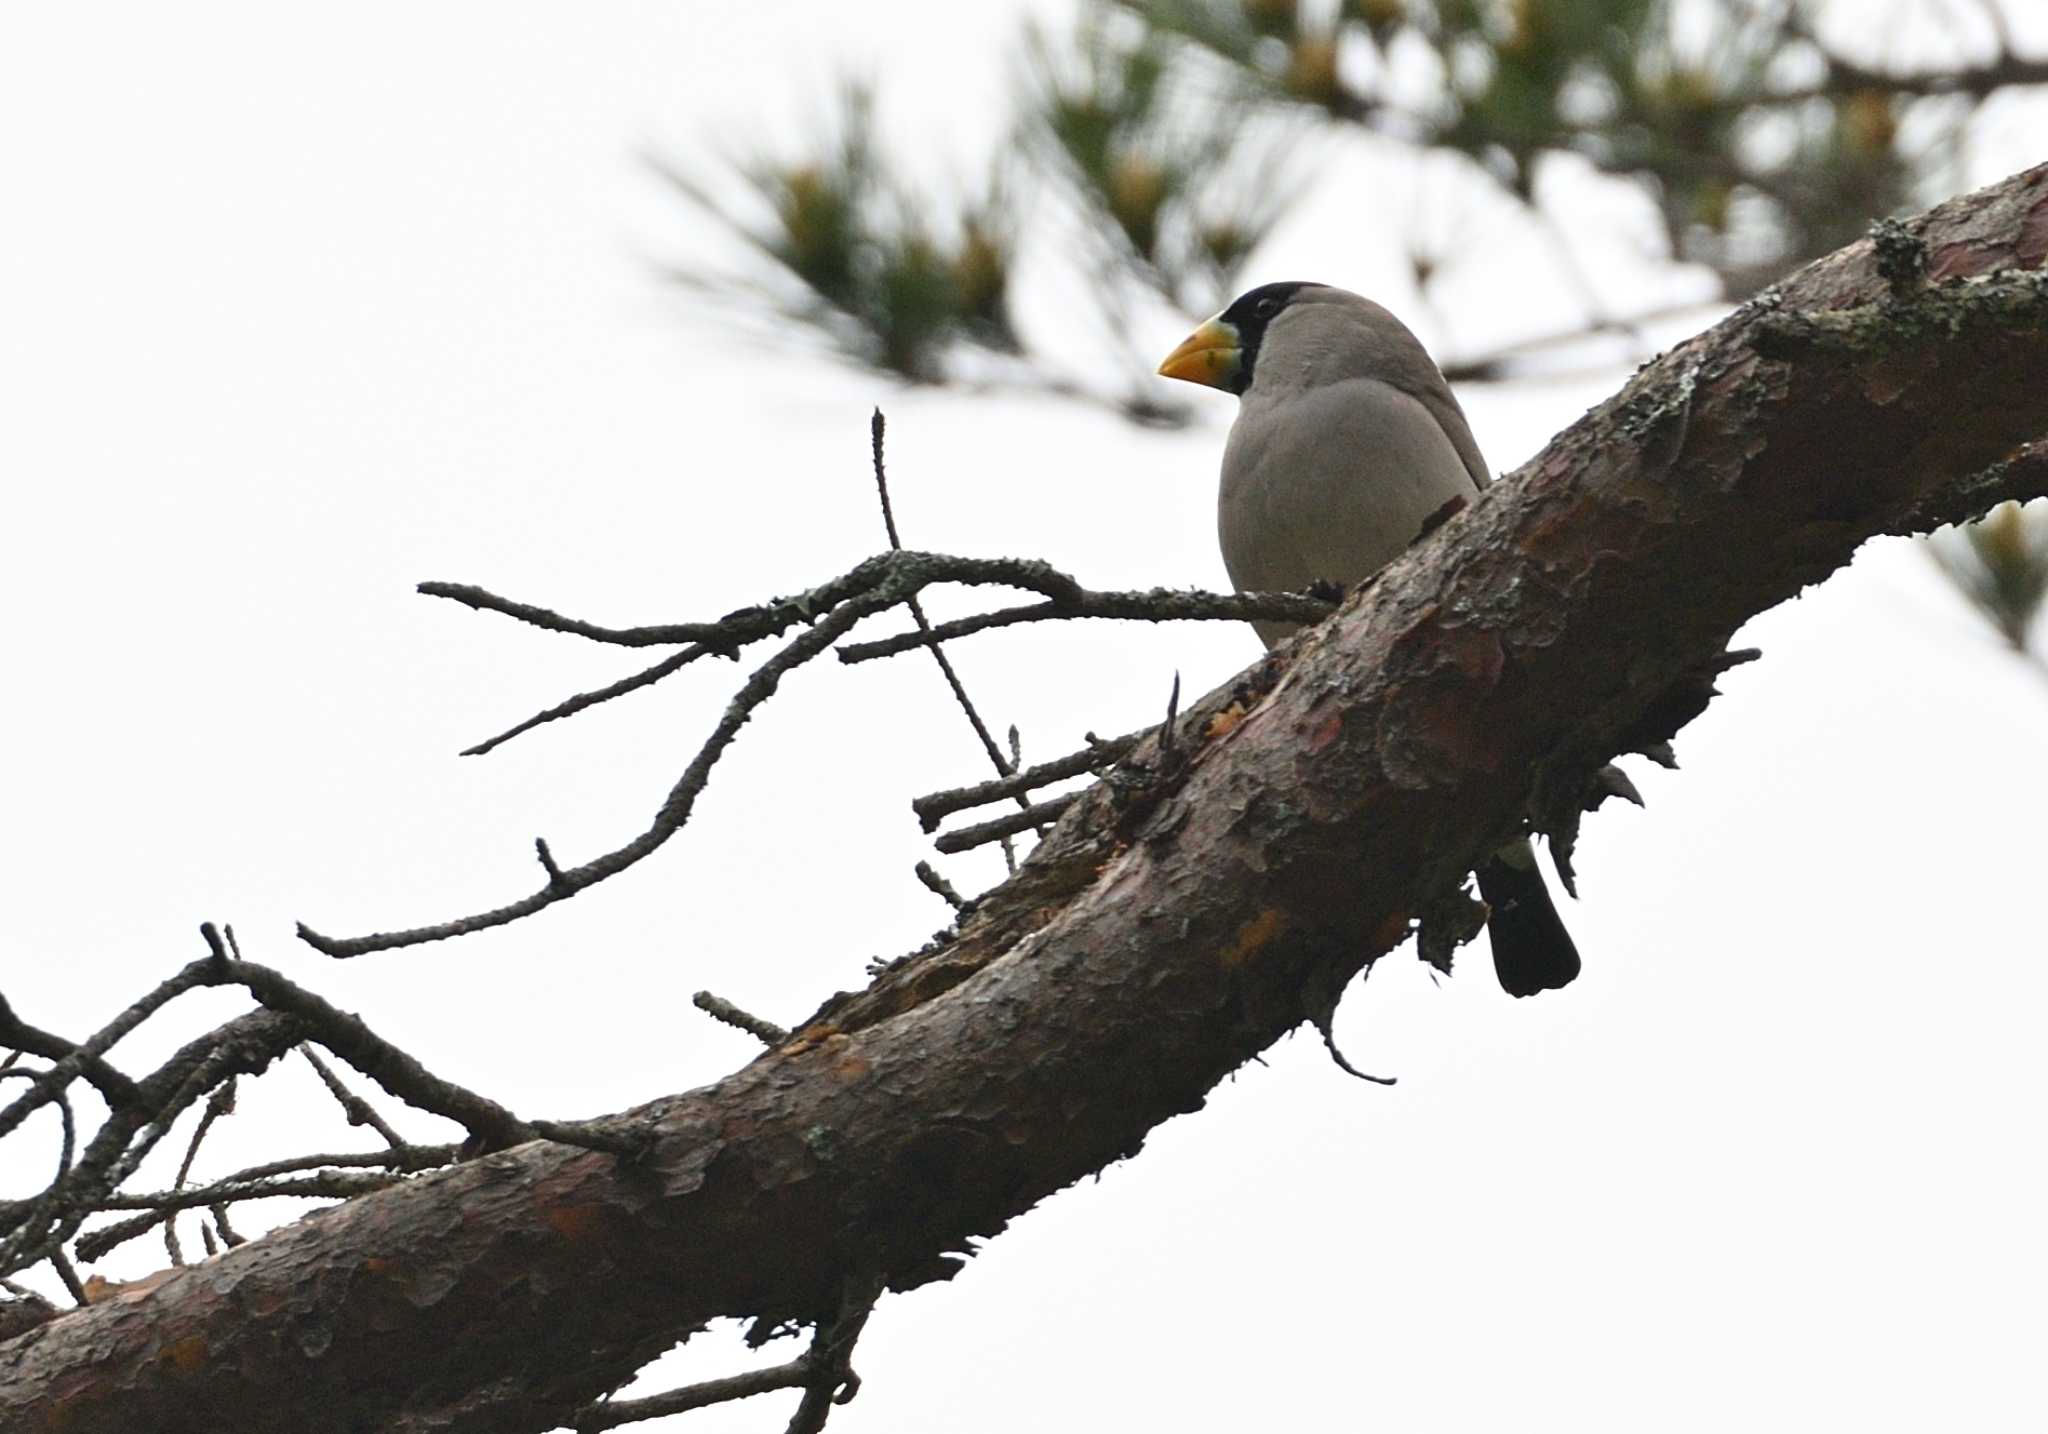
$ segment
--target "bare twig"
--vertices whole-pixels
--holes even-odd
[[[10,1273],[58,1251],[61,1241],[51,1242],[45,1239],[49,1220],[64,1213],[62,1194],[72,1172],[76,1155],[77,1132],[74,1114],[68,1097],[59,1092],[50,1101],[56,1105],[62,1123],[56,1177],[41,1195],[22,1203],[26,1207],[13,1233],[0,1246],[0,1273]],[[20,1068],[0,1069],[0,1080],[9,1077],[34,1081],[42,1078],[42,1073]],[[17,1257],[23,1249],[34,1252],[28,1260]]]
[[[99,1204],[103,1210],[135,1210],[158,1213],[275,1198],[343,1198],[385,1188],[409,1178],[408,1173],[393,1171],[331,1169],[300,1176],[286,1176],[260,1181],[222,1180],[206,1186],[154,1192],[108,1194]],[[112,1226],[87,1237],[96,1240],[112,1231]],[[96,1259],[108,1246],[102,1244],[88,1256]],[[79,1242],[83,1254],[86,1242]]]
[[[933,634],[933,627],[916,595],[910,596],[905,602],[921,637],[1000,778],[1014,774],[1014,763],[1004,756],[967,693],[953,665]],[[884,447],[886,420],[879,406],[872,411],[870,427],[872,466],[888,540],[893,551],[902,550],[887,483]],[[1014,873],[1016,864],[1014,848],[1006,841],[1004,851],[1007,868]],[[1019,795],[1019,807],[1028,807],[1028,802]]]
[[[252,1062],[261,1070],[288,1046],[288,1037],[296,1023],[268,1012],[255,1012],[222,1028],[222,1038],[192,1043],[161,1071],[169,1098],[163,1101],[157,1115],[104,1168],[104,1174],[96,1177],[97,1190],[79,1193],[94,1203],[130,1177],[153,1147],[167,1136],[184,1109],[238,1074],[247,1073]],[[238,1037],[253,1036],[246,1046]]]
[[[68,1040],[32,1026],[20,1019],[4,996],[0,996],[0,1045],[54,1062],[63,1060],[81,1049]],[[78,1070],[100,1093],[111,1108],[133,1104],[137,1097],[135,1083],[96,1055],[82,1060]]]
[[[814,1362],[809,1352],[775,1367],[703,1382],[643,1398],[596,1403],[579,1412],[570,1427],[579,1434],[594,1434],[626,1424],[658,1418],[805,1384],[811,1377]]]
[[[1088,773],[1099,772],[1124,756],[1155,729],[1147,728],[1112,739],[1091,741],[1088,747],[1058,759],[1037,765],[1007,778],[929,794],[912,800],[912,808],[926,832],[934,831],[945,816]]]
[[[99,1032],[53,1064],[27,1093],[0,1112],[0,1136],[4,1136],[36,1109],[52,1099],[85,1068],[167,1002],[195,986],[207,984],[207,973],[198,962],[186,967],[135,1002]],[[128,1104],[136,1103],[131,1094]]]
[[[211,1186],[194,1187],[194,1193],[205,1195],[208,1191],[231,1188],[275,1176],[328,1167],[346,1168],[381,1167],[412,1173],[451,1164],[459,1157],[461,1147],[455,1143],[430,1145],[406,1145],[378,1151],[322,1153],[288,1158],[257,1164],[223,1177]]]
[[[876,483],[885,530],[891,549],[901,551],[902,545],[893,512],[893,507],[887,484],[884,455],[886,419],[878,405],[872,410],[870,424],[872,468]]]
[[[553,856],[551,849],[545,838],[536,838],[535,843],[536,855],[544,871],[552,881],[560,881],[563,875],[558,863]]]
[[[715,765],[756,710],[774,694],[784,676],[828,648],[862,619],[895,605],[936,582],[1020,586],[1061,600],[1081,591],[1073,579],[1042,562],[1012,559],[973,559],[901,549],[865,561],[850,574],[776,610],[792,612],[824,594],[852,592],[752,672],[666,798],[649,827],[626,844],[575,868],[564,868],[538,892],[482,913],[409,930],[348,938],[330,938],[301,923],[299,937],[329,956],[346,957],[440,940],[512,922],[549,907],[631,867],[666,843],[686,822]]]
[[[96,1054],[173,996],[197,986],[241,985],[269,1009],[305,1021],[322,1044],[406,1103],[455,1121],[493,1148],[533,1137],[532,1130],[493,1102],[431,1075],[418,1061],[372,1032],[358,1017],[339,1009],[270,968],[251,962],[212,955],[189,963],[78,1051]],[[43,1090],[56,1091],[51,1077],[70,1063],[76,1075],[77,1052],[39,1079],[37,1089],[0,1115],[0,1136],[27,1115],[31,1099]],[[226,954],[217,930],[208,922],[201,929],[212,951]]]
[[[1057,819],[1079,794],[1065,793],[1030,805],[1022,811],[939,835],[932,845],[943,854],[956,854],[1026,830],[1044,826]]]
[[[698,991],[693,998],[693,1004],[712,1018],[749,1034],[771,1048],[782,1044],[788,1040],[790,1033],[787,1029],[749,1013],[708,991]]]
[[[75,1303],[82,1306],[87,1303],[86,1291],[70,1259],[60,1248],[51,1250],[48,1256],[49,1261]]]
[[[814,627],[793,640],[753,673],[732,700],[708,740],[689,764],[648,828],[624,845],[578,867],[561,869],[538,891],[520,900],[471,916],[404,931],[340,939],[327,937],[302,924],[297,933],[310,945],[330,956],[347,957],[439,940],[510,923],[565,900],[639,862],[667,841],[686,821],[715,764],[755,710],[775,692],[783,676],[825,648],[860,619],[897,601],[893,590],[883,600],[871,592],[840,606]]]
[[[796,624],[814,621],[819,615],[876,586],[900,567],[887,553],[863,561],[848,572],[806,592],[739,609],[711,622],[652,625],[620,629],[606,628],[496,595],[473,585],[430,581],[417,584],[418,593],[455,600],[476,610],[496,612],[547,630],[566,632],[607,644],[640,647],[701,643],[716,652],[733,652],[755,641],[778,636]],[[1045,564],[1006,560],[948,559],[959,571],[932,580],[1004,583],[1044,592],[1048,598],[1079,590],[1076,583]],[[977,568],[984,570],[981,576],[967,575]],[[1006,571],[994,576],[990,565]],[[944,560],[945,555],[917,555]]]
[[[212,1092],[183,1157],[173,1184],[173,1193],[183,1189],[201,1144],[215,1121],[234,1110],[236,1082],[231,1078]],[[183,1266],[184,1260],[177,1236],[175,1214],[169,1214],[163,1222],[167,1252],[173,1266]]]
[[[964,912],[971,904],[967,899],[962,897],[949,881],[927,862],[921,860],[914,865],[914,873],[925,887],[943,899],[957,912]]]
[[[628,677],[594,690],[577,694],[461,751],[461,756],[478,756],[487,754],[502,744],[539,726],[573,716],[587,709],[652,685],[714,650],[708,646],[697,643]]]
[[[371,1127],[393,1148],[403,1147],[407,1143],[366,1101],[349,1089],[311,1047],[303,1046],[299,1050],[344,1111],[349,1124]]]
[[[596,690],[578,694],[470,747],[461,755],[482,755],[525,732],[656,683],[706,654],[736,657],[742,647],[814,619],[820,614],[866,590],[885,575],[882,563],[873,559],[807,593],[737,610],[714,622],[658,625],[619,629],[607,628],[496,595],[472,585],[437,582],[421,583],[417,591],[463,603],[477,610],[497,612],[547,630],[564,632],[613,645],[638,647],[688,643],[692,645],[635,674]],[[1073,582],[1045,568],[1039,575],[1054,579],[1049,595]],[[1027,581],[1020,585],[1040,591],[1037,581]]]
[[[997,628],[1030,622],[1084,618],[1139,621],[1240,621],[1261,620],[1313,623],[1328,617],[1337,604],[1300,593],[1244,593],[1228,594],[1158,588],[1153,590],[1106,592],[1083,591],[1067,598],[973,615],[933,626],[929,638],[941,642]],[[904,633],[885,638],[845,645],[836,651],[840,661],[851,664],[890,656],[926,645],[924,633]]]
[[[460,1124],[483,1149],[497,1149],[535,1138],[535,1129],[495,1102],[429,1072],[417,1059],[374,1033],[359,1017],[334,1006],[270,968],[249,961],[235,961],[219,980],[243,986],[269,1009],[296,1017],[307,1025],[318,1042],[402,1101]]]
[[[303,1027],[295,1018],[268,1010],[243,1014],[185,1045],[139,1085],[143,1097],[137,1109],[114,1113],[101,1126],[68,1176],[35,1200],[0,1209],[0,1228],[14,1231],[0,1246],[0,1275],[28,1266],[59,1250],[106,1196],[121,1186],[168,1131],[185,1108],[234,1075],[258,1073],[303,1036]],[[214,977],[217,964],[208,957],[188,965]]]
[[[815,599],[828,606],[853,594],[850,590],[829,586],[818,593],[742,609],[712,622],[649,625],[615,629],[564,616],[545,608],[503,597],[473,585],[425,580],[415,587],[420,594],[452,600],[476,610],[495,612],[542,629],[566,633],[609,645],[640,647],[704,643],[725,651],[736,651],[739,645],[784,631],[791,623],[805,619],[808,600]]]
[[[603,1118],[595,1120],[567,1121],[535,1120],[530,1123],[537,1135],[549,1141],[612,1154],[629,1161],[638,1161],[649,1150],[649,1139],[636,1121],[614,1118]]]
[[[1169,699],[1164,729],[1147,729],[1106,741],[1090,736],[1090,747],[1000,781],[935,793],[913,800],[913,807],[926,831],[934,830],[945,815],[1088,772],[1100,772],[1122,758],[1154,730],[1162,730],[1161,757],[1172,753],[1170,734],[1178,721],[1180,680],[1176,672]],[[1013,816],[1000,817],[940,835],[933,844],[939,852],[952,854],[1007,837],[1027,822],[1034,825],[1056,819],[1079,794],[1070,792],[1046,799]]]
[[[15,1125],[40,1104],[56,1103],[66,1128],[57,1178],[33,1200],[0,1203],[0,1269],[17,1269],[41,1259],[62,1259],[62,1246],[94,1211],[154,1205],[150,1217],[82,1241],[81,1251],[102,1250],[162,1223],[174,1265],[184,1261],[171,1220],[178,1209],[210,1206],[223,1241],[238,1242],[224,1215],[230,1201],[283,1194],[342,1195],[391,1182],[393,1175],[347,1180],[322,1175],[303,1182],[249,1181],[251,1177],[330,1160],[409,1167],[446,1162],[450,1149],[405,1147],[374,1157],[312,1157],[260,1167],[235,1181],[193,1189],[186,1186],[199,1147],[214,1122],[231,1110],[235,1077],[255,1073],[310,1032],[397,1094],[460,1121],[485,1138],[524,1130],[499,1108],[434,1078],[363,1025],[269,969],[241,960],[232,935],[207,924],[202,929],[209,954],[185,966],[83,1046],[60,1043],[66,1052],[49,1072],[8,1071],[35,1084],[30,1096],[9,1107],[5,1117]],[[197,986],[241,985],[272,1009],[243,1015],[187,1044],[144,1081],[119,1080],[121,1096],[82,1156],[75,1159],[75,1129],[63,1080],[91,1073],[99,1054],[173,997]],[[114,1193],[169,1131],[186,1106],[212,1092],[168,1195],[126,1198]],[[345,1107],[358,1105],[340,1090]],[[393,1139],[388,1126],[370,1120]],[[337,1086],[330,1070],[322,1078]]]
[[[244,1242],[224,1221],[227,1204],[271,1198],[344,1198],[399,1182],[403,1175],[445,1165],[456,1159],[460,1149],[453,1145],[405,1147],[381,1152],[316,1154],[257,1165],[206,1185],[168,1192],[110,1194],[97,1202],[101,1210],[137,1209],[154,1212],[157,1218],[171,1211],[205,1206],[213,1215],[225,1243],[232,1245]],[[77,1249],[82,1258],[95,1261],[120,1244],[149,1232],[157,1219],[128,1220],[90,1232],[79,1239]],[[379,1183],[349,1179],[360,1172],[347,1167],[381,1165],[396,1173],[374,1177]],[[273,1177],[311,1170],[319,1172],[302,1180],[281,1180]]]
[[[157,1193],[104,1195],[94,1202],[98,1211],[141,1209],[144,1213],[96,1229],[80,1237],[75,1245],[81,1259],[96,1260],[162,1224],[169,1233],[176,1212],[205,1207],[219,1219],[219,1212],[231,1203],[278,1198],[345,1199],[401,1183],[407,1176],[395,1173],[364,1171],[327,1171],[313,1175],[260,1182],[218,1182],[211,1186]]]

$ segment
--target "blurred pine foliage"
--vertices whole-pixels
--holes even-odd
[[[968,350],[1006,357],[1006,380],[1110,399],[1138,419],[1171,417],[1142,393],[1143,355],[1116,355],[1132,371],[1126,394],[1096,394],[1023,348],[1010,314],[1022,214],[1058,213],[1073,222],[1049,239],[1115,317],[1143,295],[1191,312],[1213,310],[1238,289],[1246,261],[1297,193],[1287,154],[1321,132],[1364,131],[1423,156],[1456,155],[1508,200],[1544,219],[1538,177],[1547,162],[1568,155],[1633,190],[1661,233],[1667,260],[1708,270],[1731,301],[1862,234],[1869,223],[1950,188],[1972,119],[1989,98],[2013,87],[2048,83],[2048,59],[2014,52],[2001,8],[2023,0],[1166,0],[1087,0],[1070,30],[1028,29],[1010,104],[1021,167],[998,155],[965,200],[917,194],[874,138],[872,93],[849,85],[831,128],[801,157],[752,156],[737,164],[758,214],[748,219],[675,158],[654,161],[665,180],[743,239],[766,279],[749,291],[856,361],[919,384],[956,381]],[[1442,242],[1417,248],[1415,272],[1426,289],[1449,256]],[[1460,362],[1455,376],[1500,377],[1506,363]],[[731,292],[735,277],[688,271],[678,276]],[[1102,327],[1111,349],[1125,326],[1113,319]],[[1910,32],[1912,55],[1887,53]]]
[[[2048,660],[2030,646],[2030,638],[2048,594],[2048,503],[2022,505],[2007,502],[1976,522],[1940,531],[1929,539],[1929,551],[1960,593],[1990,623],[2007,645],[2048,677]]]

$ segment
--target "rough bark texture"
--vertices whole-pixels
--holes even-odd
[[[150,1292],[69,1314],[0,1346],[0,1427],[12,1431],[543,1431],[715,1315],[809,1318],[832,1307],[848,1271],[880,1275],[899,1290],[952,1273],[956,1253],[1052,1192],[1136,1150],[1153,1125],[1199,1106],[1214,1083],[1314,1012],[1534,804],[1561,813],[1588,770],[1670,723],[1673,686],[1710,667],[1736,626],[1840,566],[1867,536],[1923,528],[2048,488],[2048,354],[2048,165],[1833,255],[1642,370],[1622,391],[1367,586],[1339,614],[1186,714],[1172,755],[1139,752],[1153,780],[1084,798],[1014,881],[984,901],[959,939],[828,1005],[786,1045],[715,1085],[623,1115],[652,1141],[639,1163],[538,1141],[350,1202],[175,1276]]]

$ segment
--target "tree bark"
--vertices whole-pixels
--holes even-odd
[[[660,1100],[617,1118],[648,1141],[639,1161],[536,1141],[344,1203],[174,1276],[152,1290],[69,1313],[0,1346],[0,1428],[27,1431],[536,1431],[549,1429],[715,1316],[812,1320],[835,1309],[845,1278],[879,1278],[898,1290],[953,1274],[962,1251],[1047,1195],[1139,1149],[1146,1135],[1334,997],[1528,812],[1567,824],[1589,771],[1696,712],[1686,683],[1711,669],[1738,625],[1842,565],[1868,536],[1923,529],[2048,489],[2048,165],[1949,203],[1826,258],[1666,355],[1352,597],[1342,611],[1187,712],[1168,754],[1140,745],[1141,780],[1091,790],[1013,881],[984,898],[958,938],[828,1005],[787,1043],[713,1086]]]

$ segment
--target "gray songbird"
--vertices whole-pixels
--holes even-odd
[[[1382,306],[1348,291],[1309,282],[1281,282],[1254,288],[1200,327],[1164,360],[1159,374],[1233,392],[1242,400],[1222,460],[1218,513],[1222,555],[1238,591],[1298,591],[1322,580],[1352,586],[1394,559],[1429,526],[1476,496],[1491,481],[1469,426],[1442,373],[1410,330]],[[1499,849],[1475,873],[1490,913],[1490,938],[1500,983],[1514,997],[1565,986],[1580,972],[1580,958],[1549,896],[1526,837]],[[1296,630],[1284,622],[1254,623],[1269,648]]]

